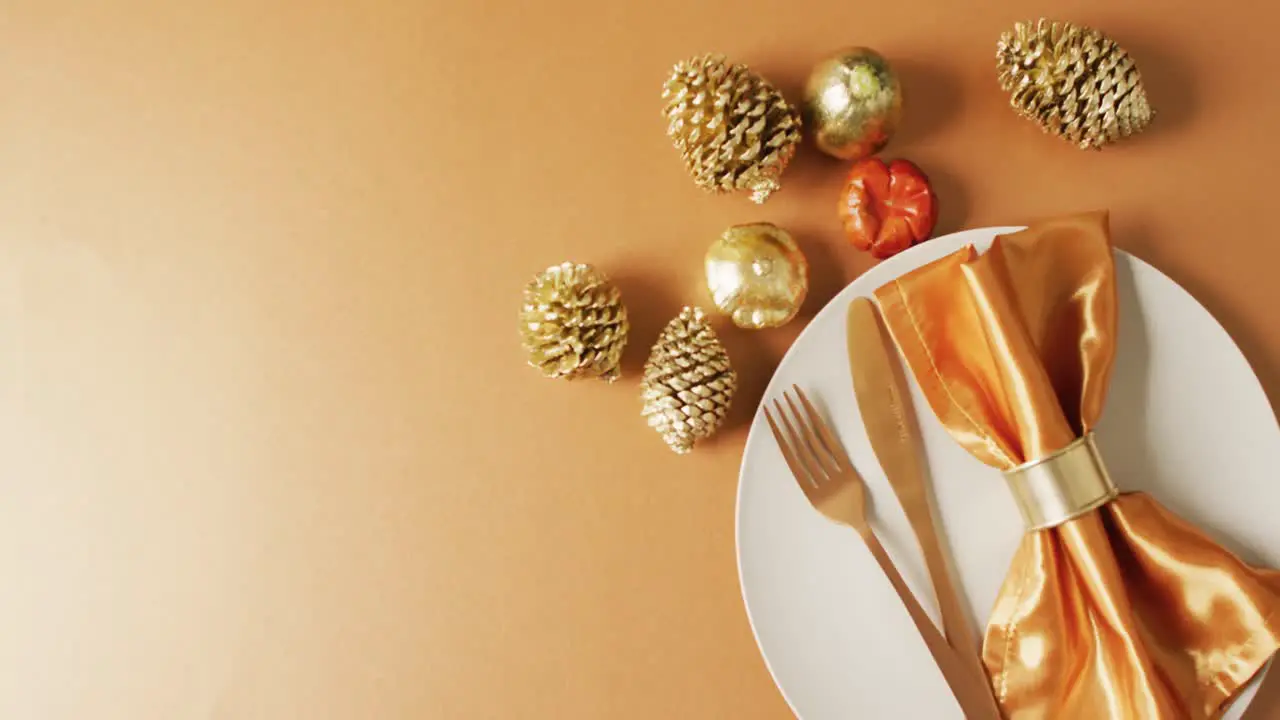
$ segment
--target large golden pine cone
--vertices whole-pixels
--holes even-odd
[[[719,193],[748,190],[754,203],[763,203],[779,186],[779,177],[790,161],[801,138],[801,115],[772,85],[743,65],[727,65],[723,56],[707,54],[676,64],[664,86],[665,116],[669,120],[668,134],[696,184],[708,191]]]
[[[520,320],[522,342],[529,358],[529,364],[540,369],[545,376],[555,378],[599,377],[611,382],[619,377],[621,359],[629,328],[626,309],[621,300],[620,292],[603,273],[589,265],[566,262],[549,268],[534,278],[525,288]]]
[[[673,451],[680,454],[688,453],[697,441],[712,436],[724,421],[737,385],[736,372],[732,369],[727,352],[708,323],[702,309],[686,307],[661,333],[645,366],[642,384],[643,415]]]
[[[1068,23],[1050,22],[1042,18],[1035,23],[1016,23],[1013,30],[1002,34],[997,46],[998,79],[1002,88],[1011,95],[1011,104],[1017,113],[1035,121],[1047,132],[1061,137],[1083,149],[1097,149],[1143,130],[1153,117],[1136,63],[1121,47],[1098,31]]]

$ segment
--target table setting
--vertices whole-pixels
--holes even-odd
[[[1153,266],[1115,247],[1109,207],[1042,215],[1025,226],[985,227],[934,236],[940,207],[949,202],[915,161],[880,156],[901,122],[904,90],[890,60],[871,48],[851,46],[814,66],[798,107],[754,69],[708,53],[676,63],[662,91],[667,132],[694,184],[710,194],[741,194],[760,205],[784,188],[785,171],[807,131],[820,152],[850,162],[834,214],[851,247],[879,261],[820,306],[775,367],[751,420],[740,466],[736,510],[737,561],[745,610],[764,661],[793,712],[803,719],[895,716],[1033,720],[1057,718],[1263,718],[1280,712],[1268,699],[1280,679],[1266,668],[1280,647],[1280,574],[1265,561],[1280,545],[1274,468],[1280,466],[1280,426],[1257,377],[1230,336],[1195,298]],[[687,305],[654,340],[641,382],[642,417],[676,455],[687,455],[718,435],[741,385],[716,317],[754,333],[791,323],[807,297],[810,262],[794,236],[771,222],[730,226],[707,248],[704,278],[715,312]],[[1146,131],[1156,115],[1133,56],[1102,31],[1074,23],[1042,19],[1016,25],[996,42],[996,78],[1014,112],[1081,150],[1098,152]],[[588,264],[562,263],[535,277],[526,290],[520,326],[529,363],[551,378],[618,381],[629,329],[627,305],[604,271]]]
[[[1280,249],[1270,225],[1280,141],[1271,31],[1280,8],[1148,0],[1120,3],[587,2],[498,3],[15,2],[4,8],[0,394],[3,490],[0,720],[956,720],[1280,720],[1279,332]]]
[[[1262,670],[1275,651],[1280,574],[1248,565],[1159,502],[1165,496],[1204,518],[1234,518],[1231,528],[1271,547],[1280,539],[1266,512],[1250,513],[1247,500],[1272,495],[1270,468],[1280,456],[1280,433],[1265,397],[1232,341],[1191,297],[1149,265],[1111,249],[1105,212],[1048,219],[1027,229],[981,229],[936,239],[871,270],[832,300],[795,344],[770,383],[744,452],[738,503],[739,567],[748,614],[771,672],[799,718],[906,715],[934,717],[1268,717],[1275,709],[1247,712]],[[813,477],[837,477],[839,466],[855,467],[884,542],[905,580],[885,581],[885,550],[866,553],[805,502]],[[901,585],[911,585],[936,627],[901,602]],[[981,657],[964,607],[993,608],[989,620],[977,614]],[[1207,372],[1216,382],[1198,391],[1188,385]],[[1230,494],[1211,487],[1221,477],[1232,478]],[[1230,415],[1239,437],[1228,437],[1221,418]],[[942,545],[954,552],[955,586]],[[1150,456],[1153,447],[1175,456]],[[1105,408],[1121,416],[1107,423]]]

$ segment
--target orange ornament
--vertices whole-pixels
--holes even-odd
[[[887,163],[873,156],[854,163],[838,206],[838,212],[846,234],[853,245],[860,250],[868,251],[878,259],[887,258],[928,238],[934,229],[937,217],[937,200],[927,176],[914,164],[901,158]]]

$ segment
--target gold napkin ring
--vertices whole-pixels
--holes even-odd
[[[1093,434],[1089,433],[1056,452],[1038,460],[1024,464],[1004,473],[1006,479],[1025,521],[1029,532],[1054,527],[1097,508],[1115,498],[1119,494],[1103,463],[1093,440]]]

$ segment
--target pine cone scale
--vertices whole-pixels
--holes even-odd
[[[659,433],[674,452],[685,454],[699,441],[714,434],[726,416],[736,385],[736,375],[729,363],[728,356],[699,308],[687,308],[668,324],[655,344],[645,368],[641,394],[644,406],[642,413],[649,425]]]
[[[626,311],[617,288],[600,272],[588,265],[565,263],[549,268],[540,274],[526,287],[520,316],[522,343],[528,356],[529,364],[537,368],[547,377],[560,378],[598,377],[610,381],[619,377],[621,357],[629,328]]]
[[[1059,136],[1084,148],[1100,148],[1141,131],[1147,127],[1154,114],[1147,101],[1136,63],[1120,46],[1096,30],[1067,23],[1051,23],[1042,19],[1035,24],[1017,23],[1012,31],[1004,33],[997,45],[997,78],[1000,85],[1010,96],[1010,104],[1018,114],[1036,121],[1046,132]]]
[[[661,94],[666,101],[664,113],[668,119],[668,134],[696,184],[709,192],[749,191],[756,202],[763,202],[778,185],[778,178],[789,162],[800,139],[800,115],[771,85],[741,65],[728,65],[721,56],[704,55],[676,64]],[[764,147],[777,148],[776,153],[761,153]],[[689,87],[697,88],[696,94],[689,95]]]

